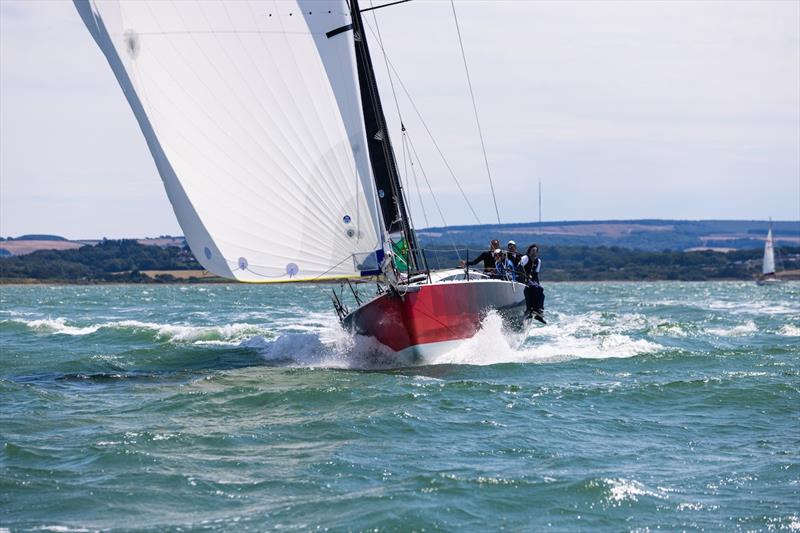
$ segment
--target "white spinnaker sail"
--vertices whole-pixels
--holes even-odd
[[[773,239],[771,227],[767,234],[764,251],[762,274],[775,274],[775,263]]]
[[[188,243],[203,267],[221,276],[255,282],[302,280],[353,276],[378,267],[374,252],[382,249],[382,226],[368,159],[351,31],[330,32],[351,23],[345,0],[287,0],[263,1],[183,0],[175,3],[162,0],[73,0],[81,16],[109,62],[137,118]]]

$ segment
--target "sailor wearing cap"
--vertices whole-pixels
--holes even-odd
[[[510,259],[514,266],[516,268],[520,261],[523,256],[517,250],[517,246],[514,240],[509,240],[507,244],[507,257]]]
[[[495,262],[495,276],[501,279],[505,279],[515,281],[516,279],[516,274],[513,262],[507,257],[505,252],[502,249],[498,248],[493,251]]]

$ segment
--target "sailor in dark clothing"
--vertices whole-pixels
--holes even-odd
[[[499,249],[499,241],[495,239],[490,242],[490,246],[488,250],[481,253],[474,259],[468,262],[462,260],[458,263],[463,267],[466,265],[473,266],[482,261],[484,266],[484,272],[489,273],[494,273],[496,269],[495,266],[494,250]]]
[[[519,260],[522,266],[526,275],[526,286],[524,292],[526,304],[525,320],[532,317],[541,322],[545,323],[543,315],[544,307],[544,291],[539,282],[539,273],[541,266],[541,260],[538,256],[539,250],[537,245],[533,244],[526,249],[526,254]]]
[[[517,246],[514,240],[509,240],[507,246],[506,255],[513,265],[515,273],[515,279],[524,283],[525,278],[526,278],[523,265],[521,263],[523,255],[517,251]]]
[[[507,246],[506,255],[512,262],[515,266],[519,264],[521,260],[522,256],[517,250],[517,246],[514,240],[509,240]]]
[[[520,259],[520,264],[522,265],[529,280],[535,281],[535,283],[539,284],[539,273],[541,265],[541,260],[538,256],[539,252],[538,245],[532,244],[527,249],[525,254]]]

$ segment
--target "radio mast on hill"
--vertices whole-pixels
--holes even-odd
[[[539,222],[537,230],[537,234],[541,234],[542,212],[542,197],[541,182],[541,178],[539,178],[538,185],[538,222]]]

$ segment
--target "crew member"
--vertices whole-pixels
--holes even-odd
[[[527,249],[525,254],[521,256],[519,264],[523,266],[527,279],[539,284],[539,273],[541,266],[541,260],[539,257],[539,249],[537,244],[532,244]]]
[[[500,248],[499,241],[495,239],[490,241],[489,249],[481,253],[474,259],[468,262],[462,260],[458,263],[462,268],[466,265],[473,266],[483,261],[484,268],[484,272],[491,274],[495,272],[495,264],[494,251]]]
[[[521,263],[523,255],[517,251],[517,246],[514,240],[508,240],[507,247],[506,256],[513,262],[515,274],[515,279],[524,282],[525,278],[526,278],[523,265]]]
[[[541,322],[545,323],[543,315],[545,298],[544,291],[539,282],[539,273],[541,266],[541,259],[538,257],[539,251],[538,245],[533,244],[526,249],[526,254],[521,258],[520,263],[523,267],[526,277],[526,286],[524,292],[526,304],[525,320],[532,317]]]
[[[517,246],[514,240],[509,240],[507,244],[507,248],[506,255],[512,262],[515,266],[518,265],[521,260],[522,256],[517,250]]]
[[[516,274],[513,262],[506,255],[502,249],[494,249],[495,265],[495,276],[500,279],[516,281]]]

